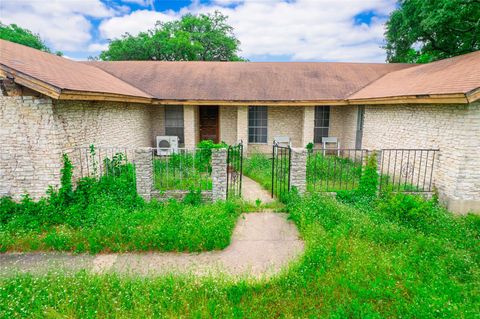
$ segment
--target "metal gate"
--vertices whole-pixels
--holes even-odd
[[[275,142],[274,141],[272,152],[272,181],[271,194],[272,198],[277,197],[281,202],[290,191],[290,180],[291,158],[291,146],[282,146]]]
[[[227,152],[227,198],[241,197],[242,184],[243,162],[243,144],[241,140],[239,144],[229,146]]]

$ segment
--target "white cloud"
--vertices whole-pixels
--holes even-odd
[[[159,12],[144,10],[136,11],[124,16],[107,19],[100,26],[101,35],[106,38],[115,38],[126,32],[134,34],[152,28],[156,20],[169,21],[187,13],[205,13],[219,10],[229,16],[229,22],[234,28],[234,32],[241,42],[242,56],[249,58],[274,55],[291,57],[292,60],[319,60],[338,61],[381,62],[385,59],[384,50],[380,48],[383,40],[384,26],[384,18],[373,18],[370,24],[355,25],[355,16],[363,12],[373,12],[378,16],[386,17],[395,7],[395,0],[300,0],[287,2],[279,0],[216,0],[211,4],[202,4],[196,0],[188,7],[183,8],[178,12],[169,11]]]
[[[97,52],[102,51],[107,49],[109,45],[107,44],[109,43],[92,43],[88,46],[87,51],[90,52]]]
[[[90,0],[86,1],[74,0],[69,1],[15,0],[2,0],[0,3],[0,20],[7,24],[14,23],[30,30],[35,33],[39,33],[41,36],[53,50],[71,51],[82,50],[88,43],[92,37],[91,33],[92,25],[87,17],[99,18],[111,17],[117,13],[116,9],[108,7],[99,0]]]
[[[162,12],[146,10],[138,10],[126,15],[119,17],[115,17],[105,20],[100,24],[99,29],[101,36],[106,39],[111,39],[118,38],[126,32],[135,35],[143,31],[154,28],[156,22],[160,21],[164,22],[171,21],[180,17],[178,14],[172,11]]]
[[[192,0],[192,4],[177,11],[171,10],[160,12],[154,10],[154,0],[122,0],[121,4],[108,2],[108,6],[100,0],[0,0],[0,20],[4,23],[16,23],[41,35],[53,50],[70,51],[76,55],[80,52],[94,53],[105,49],[107,40],[119,37],[126,32],[133,34],[153,28],[157,21],[172,21],[187,13],[205,13],[219,10],[230,17],[228,22],[234,27],[234,32],[241,42],[242,56],[253,59],[273,56],[288,57],[293,60],[313,60],[375,62],[381,62],[386,58],[382,48],[385,18],[395,7],[396,0],[226,0],[213,0],[207,4],[203,4],[198,0]],[[355,16],[363,12],[372,12],[376,15],[369,24],[355,25]],[[127,3],[136,3],[146,8],[131,13]],[[98,29],[95,33],[90,18],[101,19]],[[93,39],[93,34],[99,38]]]
[[[284,55],[291,56],[293,60],[322,60],[345,61],[384,61],[384,52],[380,47],[383,40],[384,20],[372,19],[371,24],[354,25],[354,17],[363,12],[373,11],[380,15],[386,15],[395,7],[395,1],[387,0],[368,0],[364,1],[342,0],[299,0],[295,2],[269,1],[247,1],[231,9],[223,10],[229,16],[229,20],[242,44],[243,56],[250,57],[264,55]],[[195,9],[202,12],[210,12],[214,9],[199,5]]]

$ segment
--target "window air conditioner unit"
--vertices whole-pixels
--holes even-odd
[[[157,155],[160,156],[166,156],[178,152],[179,137],[177,136],[158,136],[156,137],[156,141]]]

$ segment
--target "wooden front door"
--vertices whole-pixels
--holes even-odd
[[[215,143],[219,143],[219,127],[218,123],[219,117],[219,106],[199,106],[199,113],[200,135],[200,140],[210,140]]]

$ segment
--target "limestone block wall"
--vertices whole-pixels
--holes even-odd
[[[235,144],[238,140],[237,139],[237,106],[219,106],[219,123],[220,127],[219,131],[220,135],[220,141],[223,141],[228,144],[231,145]],[[243,141],[246,142],[246,140]]]
[[[117,146],[134,148],[137,147],[150,147],[152,143],[152,137],[150,105],[136,104],[117,102],[73,101],[55,101],[53,103],[53,109],[57,128],[62,138],[62,149],[67,149],[80,146],[86,146],[93,144],[96,146]]]
[[[0,98],[0,196],[10,195],[18,199],[23,194],[28,193],[35,199],[45,195],[48,186],[58,186],[63,153],[67,153],[76,167],[76,175],[79,168],[78,153],[71,150],[77,147],[93,144],[98,147],[107,146],[118,146],[122,148],[135,148],[152,146],[152,134],[150,110],[151,105],[133,104],[118,102],[101,102],[59,101],[44,97],[23,87],[10,83],[7,90],[4,84]]]
[[[136,183],[137,193],[147,201],[151,200],[151,196],[154,188],[153,153],[153,148],[137,148],[135,151],[135,155],[136,163],[135,167],[136,173],[135,175],[136,179]]]
[[[34,96],[6,96],[3,92],[0,96],[0,196],[11,196],[18,200],[22,194],[29,193],[34,199],[44,195],[49,185],[58,185],[61,165],[61,137],[56,128],[54,109],[51,99]]]
[[[363,140],[363,147],[370,149],[395,148],[436,148],[440,149],[433,177],[435,185],[439,192],[441,198],[450,210],[462,213],[472,210],[480,212],[480,102],[468,105],[407,105],[389,106],[385,105],[373,106],[366,106]]]
[[[307,150],[304,148],[292,148],[291,153],[291,160],[290,179],[291,187],[295,187],[299,194],[304,194],[306,190],[306,181],[307,159]]]
[[[212,152],[212,201],[222,200],[226,200],[227,196],[227,149],[213,149]]]

